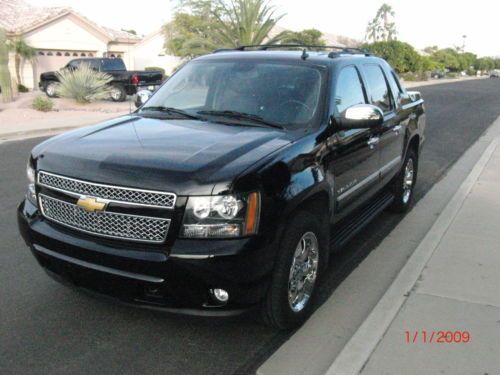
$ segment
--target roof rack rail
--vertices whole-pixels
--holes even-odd
[[[307,50],[307,49],[320,50],[332,49],[336,50],[329,53],[328,57],[332,58],[340,54],[363,54],[369,57],[370,53],[366,50],[361,48],[330,45],[325,46],[319,45],[288,44],[267,44],[262,45],[244,45],[233,48],[223,48],[215,50],[213,53],[235,51],[248,51],[253,50],[262,51],[266,51],[270,49],[282,49],[295,48]]]

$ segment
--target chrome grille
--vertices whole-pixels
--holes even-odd
[[[38,171],[38,183],[46,187],[65,192],[83,195],[88,195],[117,202],[154,207],[168,208],[173,209],[175,204],[176,195],[172,193],[161,192],[122,187],[113,186],[88,182],[71,178],[65,177],[42,171]]]
[[[131,215],[108,212],[88,212],[76,205],[41,194],[39,194],[39,200],[42,213],[45,217],[60,224],[89,233],[102,236],[124,239],[151,242],[162,242],[166,238],[170,223],[170,219],[159,218]]]

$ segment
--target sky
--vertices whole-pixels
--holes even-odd
[[[465,50],[482,56],[500,56],[500,44],[498,40],[498,28],[500,13],[500,0],[477,0],[460,4],[457,0],[385,0],[394,10],[396,14],[395,20],[399,40],[407,42],[419,49],[437,44],[440,48],[458,46],[462,46],[465,34]],[[280,25],[292,30],[299,30],[307,28],[316,28],[324,32],[346,36],[361,40],[364,38],[367,23],[371,20],[384,0],[350,0],[345,1],[325,0],[271,0],[271,4],[276,5],[278,13],[286,13],[285,17],[280,21]],[[168,0],[119,1],[87,0],[82,1],[68,0],[26,0],[31,4],[37,6],[69,6],[101,25],[118,29],[134,29],[140,34],[147,34],[156,30],[163,24],[172,18],[175,1]]]

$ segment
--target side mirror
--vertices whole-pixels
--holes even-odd
[[[138,108],[145,104],[149,99],[152,95],[152,92],[148,90],[140,90],[136,93],[134,102],[136,107],[137,108]]]
[[[368,104],[359,104],[350,107],[345,110],[337,117],[335,119],[337,126],[341,129],[373,128],[383,125],[384,116],[381,110],[376,106]]]

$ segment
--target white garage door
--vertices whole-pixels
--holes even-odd
[[[67,51],[45,50],[41,50],[37,52],[37,69],[38,73],[41,73],[49,71],[55,71],[66,65],[70,60],[83,57],[96,57],[96,51]]]

